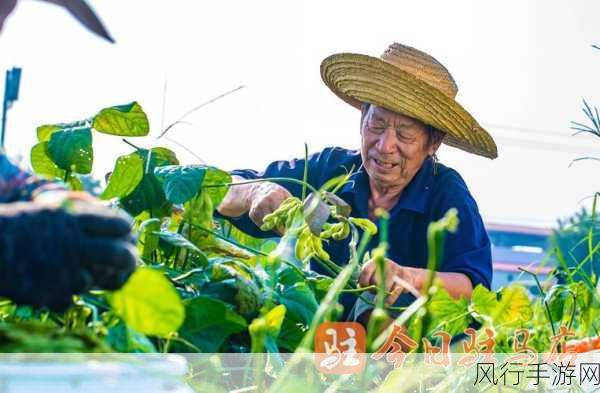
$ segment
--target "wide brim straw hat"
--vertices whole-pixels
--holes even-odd
[[[360,54],[342,53],[331,55],[321,62],[321,76],[326,85],[339,97],[359,110],[363,103],[370,103],[420,120],[446,133],[443,143],[468,152],[493,159],[497,157],[497,146],[488,132],[455,100],[458,88],[453,78],[446,68],[432,56],[409,46],[394,43],[378,58]]]

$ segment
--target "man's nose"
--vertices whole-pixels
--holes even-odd
[[[391,128],[387,128],[385,132],[380,135],[377,143],[377,147],[380,152],[387,154],[391,154],[395,152],[397,147],[397,139],[395,134],[395,130]]]

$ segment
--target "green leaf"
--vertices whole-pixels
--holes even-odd
[[[315,295],[316,300],[320,303],[326,295],[330,288],[333,283],[334,279],[330,277],[322,276],[307,278],[307,282],[311,287]]]
[[[190,250],[198,254],[203,257],[204,263],[206,265],[208,264],[208,260],[204,253],[196,246],[186,238],[180,234],[175,232],[161,231],[159,232],[154,232],[160,239],[175,247],[186,249]]]
[[[468,303],[465,298],[455,299],[450,296],[443,288],[438,286],[435,292],[432,296],[428,305],[428,310],[432,318],[431,325],[434,328],[439,326],[445,331],[452,335],[460,334],[468,327],[470,320],[468,310]]]
[[[70,128],[57,131],[52,134],[48,143],[48,155],[57,166],[64,170],[82,174],[86,174],[91,172],[93,159],[92,137],[90,128],[82,127],[78,128]]]
[[[107,342],[117,351],[123,353],[153,353],[157,351],[151,341],[145,336],[130,328],[124,323],[121,321],[114,326],[108,329],[108,334],[106,338]]]
[[[207,193],[201,192],[198,197],[184,204],[184,218],[186,222],[205,228],[212,228],[213,218],[213,205],[209,195]],[[201,236],[205,236],[207,235],[199,231],[195,231]],[[194,236],[190,236],[192,240],[196,240]]]
[[[296,284],[284,288],[280,294],[279,301],[282,304],[286,306],[289,315],[306,324],[310,324],[318,308],[318,304],[313,293],[305,282],[297,282]]]
[[[33,146],[30,157],[32,167],[35,173],[44,177],[48,177],[52,179],[58,179],[63,180],[66,172],[57,166],[48,155],[48,142],[41,142]]]
[[[204,276],[206,277],[197,276],[194,281],[202,286],[200,288],[200,293],[205,296],[220,300],[233,306],[237,306],[235,298],[237,292],[236,279],[231,278],[229,279],[224,279],[220,281],[215,281],[210,277]]]
[[[135,153],[128,155],[119,157],[111,174],[106,188],[100,196],[101,199],[111,199],[117,197],[119,198],[124,197],[132,193],[138,185],[142,179],[144,174],[144,160],[139,154]]]
[[[159,166],[179,164],[175,155],[170,149],[158,147],[151,150],[152,152],[149,165],[147,163],[149,150],[142,149],[136,152],[143,160],[144,170],[144,174],[142,179],[134,190],[120,201],[123,208],[133,216],[137,216],[144,211],[148,211],[152,210],[154,216],[169,215],[168,209],[170,205],[167,201],[161,184],[154,174],[154,169]]]
[[[182,204],[195,197],[199,191],[207,171],[205,167],[198,165],[179,166],[175,165],[157,167],[154,172],[158,179],[163,182],[163,188],[167,199],[174,204]]]
[[[37,127],[37,137],[40,142],[45,142],[49,141],[52,134],[57,131],[72,128],[76,128],[85,127],[87,124],[87,120],[80,120],[82,121],[77,121],[70,123],[64,123],[50,124],[44,125]]]
[[[480,284],[473,290],[471,301],[472,309],[479,314],[492,317],[498,306],[498,302],[496,293],[487,289],[487,288]]]
[[[568,286],[558,284],[551,287],[544,300],[546,302],[551,314],[553,322],[560,324],[564,317],[568,315],[572,309],[573,306],[571,293]]]
[[[186,313],[186,317],[180,332],[183,337],[191,342],[205,352],[217,352],[227,337],[232,334],[242,332],[247,328],[247,324],[244,318],[231,309],[227,304],[219,300],[204,296],[199,296],[184,301]]]
[[[269,336],[275,338],[279,335],[282,324],[286,314],[286,307],[283,305],[278,305],[272,309],[265,315],[263,317],[266,323],[266,331]]]
[[[103,109],[93,118],[92,127],[96,130],[100,132],[112,135],[125,136],[146,136],[149,132],[149,124],[148,119],[141,107],[136,101],[129,104],[111,107]]]
[[[108,300],[114,312],[126,322],[128,326],[143,334],[162,337],[166,337],[171,333],[177,331],[184,321],[185,315],[185,310],[178,293],[166,277],[160,272],[154,269],[141,267],[137,269],[121,289],[108,295]]]
[[[304,277],[299,270],[293,268],[287,265],[283,265],[277,273],[277,282],[284,286],[292,286],[299,282],[304,282]]]
[[[175,153],[171,150],[167,148],[161,147],[156,147],[151,149],[152,153],[152,161],[150,170],[153,171],[155,167],[159,166],[172,165],[178,165],[179,163]],[[143,149],[138,152],[143,155],[144,161],[146,161],[148,150]]]
[[[213,280],[217,280],[229,278],[235,278],[240,277],[246,280],[255,280],[255,269],[238,260],[220,257],[215,258],[211,258],[211,268],[212,266],[211,276]]]
[[[230,175],[226,172],[214,167],[206,167],[206,173],[202,185],[205,186],[231,183],[232,180]],[[228,186],[224,186],[220,187],[211,187],[203,188],[203,192],[208,193],[212,202],[212,206],[217,207],[221,202],[225,196],[228,190]]]
[[[310,324],[318,307],[318,303],[311,287],[305,280],[303,276],[295,269],[285,265],[277,274],[278,292],[279,297],[278,301],[286,306],[289,317],[306,325]]]
[[[295,321],[290,317],[286,317],[282,324],[280,333],[277,339],[278,346],[290,352],[294,352],[301,342],[308,329],[305,324],[299,321]]]
[[[150,210],[155,211],[163,210],[168,204],[165,197],[160,182],[152,175],[150,176],[144,176],[136,188],[132,193],[121,199],[121,204],[124,209],[133,216],[137,216],[144,211]],[[155,217],[158,214],[154,213]]]
[[[506,326],[520,326],[532,319],[533,315],[532,305],[527,291],[523,286],[512,285],[503,289],[500,294],[500,300],[498,306],[493,315],[494,324],[502,324]]]
[[[138,251],[143,258],[151,258],[153,253],[158,247],[159,243],[159,239],[155,232],[160,231],[161,224],[160,220],[156,218],[152,218],[144,221],[140,224],[138,242]]]

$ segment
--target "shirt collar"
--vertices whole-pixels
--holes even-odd
[[[430,196],[433,183],[433,159],[428,157],[414,177],[404,190],[401,195],[396,205],[391,209],[390,214],[394,216],[398,210],[408,210],[424,214]],[[362,165],[349,179],[349,181],[340,189],[340,194],[353,194],[354,199],[358,206],[367,208],[370,194],[370,188],[367,174]],[[367,214],[365,210],[364,214],[365,218]]]

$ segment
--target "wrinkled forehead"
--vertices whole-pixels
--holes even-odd
[[[366,115],[367,117],[375,119],[380,119],[392,124],[402,123],[406,125],[419,124],[424,125],[424,123],[419,120],[401,113],[392,111],[382,107],[372,104],[370,104],[369,109]]]

